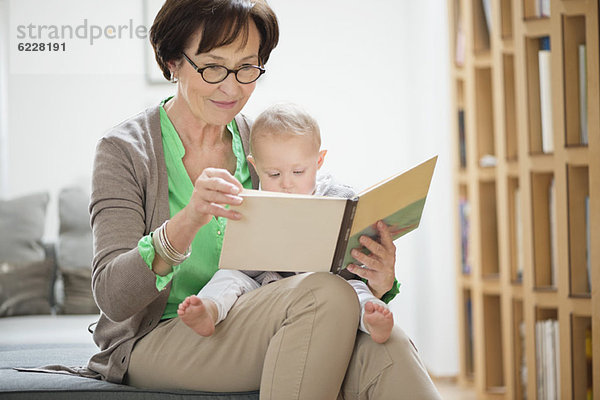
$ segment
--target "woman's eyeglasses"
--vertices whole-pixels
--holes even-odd
[[[210,84],[214,84],[222,82],[228,77],[230,73],[233,73],[237,81],[242,84],[249,84],[256,81],[260,76],[267,71],[262,67],[253,65],[249,65],[233,70],[220,65],[211,65],[203,68],[199,68],[185,53],[181,53],[190,64],[202,77],[204,81]]]

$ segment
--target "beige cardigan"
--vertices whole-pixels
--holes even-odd
[[[161,134],[159,105],[150,108],[113,128],[98,142],[94,162],[90,211],[94,242],[92,285],[94,297],[101,311],[101,316],[95,328],[93,338],[101,351],[90,359],[87,370],[78,372],[83,375],[104,379],[111,382],[121,383],[128,367],[129,357],[137,340],[155,328],[164,312],[170,289],[170,284],[160,292],[156,289],[156,277],[141,258],[137,247],[139,239],[153,231],[169,218],[168,185]],[[250,121],[241,115],[235,118],[242,140],[244,151],[247,152]],[[258,188],[258,177],[249,164],[253,187]]]

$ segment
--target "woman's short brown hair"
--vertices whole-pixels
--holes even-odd
[[[170,81],[171,73],[167,62],[181,59],[183,51],[191,38],[197,31],[201,29],[201,39],[196,54],[207,52],[215,48],[231,44],[241,35],[245,42],[248,37],[249,21],[251,17],[260,34],[259,61],[262,65],[266,63],[272,50],[277,44],[279,35],[278,22],[275,14],[265,0],[166,0],[156,17],[150,31],[150,40],[155,52],[155,57],[166,79]]]

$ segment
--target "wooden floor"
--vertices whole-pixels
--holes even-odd
[[[474,389],[469,389],[463,388],[458,386],[454,379],[446,378],[436,378],[434,382],[443,400],[476,400],[476,395]]]

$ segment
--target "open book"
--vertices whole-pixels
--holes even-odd
[[[436,162],[437,156],[403,173],[392,176],[361,192],[353,199],[290,194],[245,189],[241,194],[244,200],[241,206],[233,207],[243,215],[240,221],[228,220],[225,232],[219,265],[223,269],[289,271],[329,271],[338,273],[350,263],[358,263],[349,253],[354,248],[361,248],[358,237],[365,235],[377,239],[378,232],[374,225],[379,219],[392,227],[393,240],[398,238],[418,227]]]

